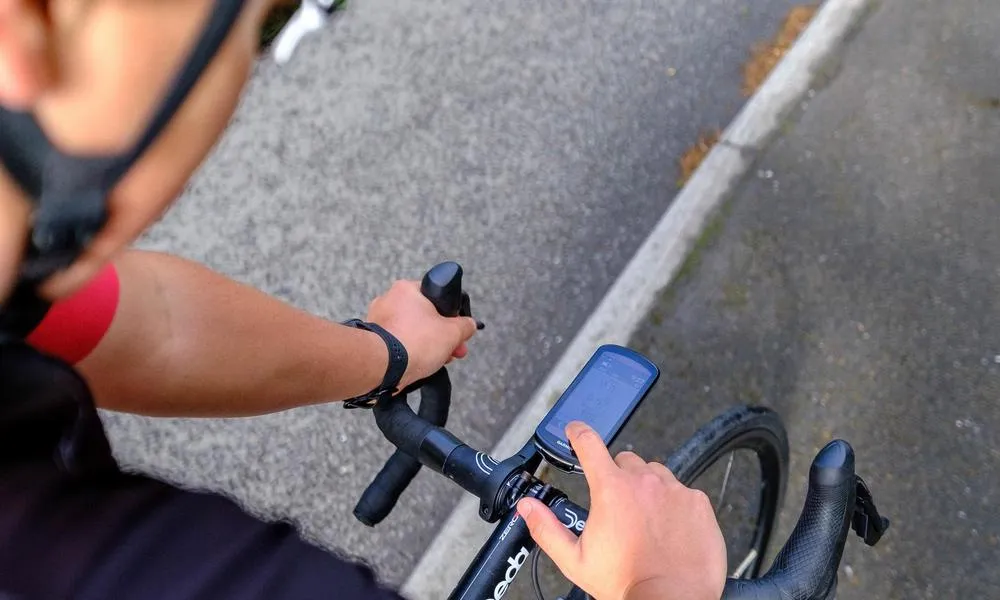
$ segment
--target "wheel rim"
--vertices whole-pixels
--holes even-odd
[[[735,565],[729,576],[737,578],[753,578],[759,576],[761,566],[780,505],[784,483],[781,477],[776,445],[770,440],[762,440],[759,433],[753,436],[739,435],[719,447],[714,453],[695,464],[686,472],[678,472],[678,479],[686,485],[701,489],[709,495],[721,524],[728,504],[726,500],[733,497],[733,485],[746,468],[747,462],[739,457],[744,456],[756,463],[756,473],[750,477],[757,482],[755,491],[753,483],[749,487],[752,496],[746,507],[746,523],[754,523],[745,543],[741,547],[747,550],[729,556],[731,565]],[[710,489],[698,484],[705,474],[714,468],[718,468],[720,484]],[[733,548],[730,537],[723,526],[727,544],[727,552],[731,552]]]

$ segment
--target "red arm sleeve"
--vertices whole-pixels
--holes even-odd
[[[113,265],[109,265],[84,287],[73,295],[54,304],[36,328],[27,338],[27,342],[37,349],[57,357],[71,364],[79,363],[93,351],[109,329],[118,306],[120,287],[118,276]]]

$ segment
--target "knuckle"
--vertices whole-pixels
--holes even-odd
[[[646,471],[639,476],[640,485],[648,489],[656,489],[663,486],[663,482],[657,474],[651,471]]]
[[[669,470],[662,465],[657,463],[651,463],[651,467],[658,476],[666,488],[671,488],[678,483]]]
[[[650,463],[665,477],[671,481],[678,481],[676,477],[672,471],[665,465],[657,462],[658,463]]]
[[[691,494],[692,502],[698,508],[711,510],[712,506],[711,501],[707,494],[703,491],[698,489],[688,489],[689,493]]]
[[[458,323],[460,330],[464,339],[469,339],[477,332],[475,320],[468,318],[462,318]]]

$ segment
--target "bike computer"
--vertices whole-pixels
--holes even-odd
[[[658,378],[659,370],[652,362],[635,351],[616,345],[602,345],[596,352],[536,428],[533,440],[541,455],[556,468],[569,472],[583,472],[565,434],[565,428],[571,421],[582,421],[594,429],[609,446],[623,428]]]

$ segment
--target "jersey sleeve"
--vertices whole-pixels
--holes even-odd
[[[73,295],[53,304],[38,326],[26,337],[26,341],[37,349],[57,357],[71,364],[79,363],[94,350],[110,328],[117,309],[120,295],[120,286],[117,272],[113,265],[108,265],[93,280]]]

